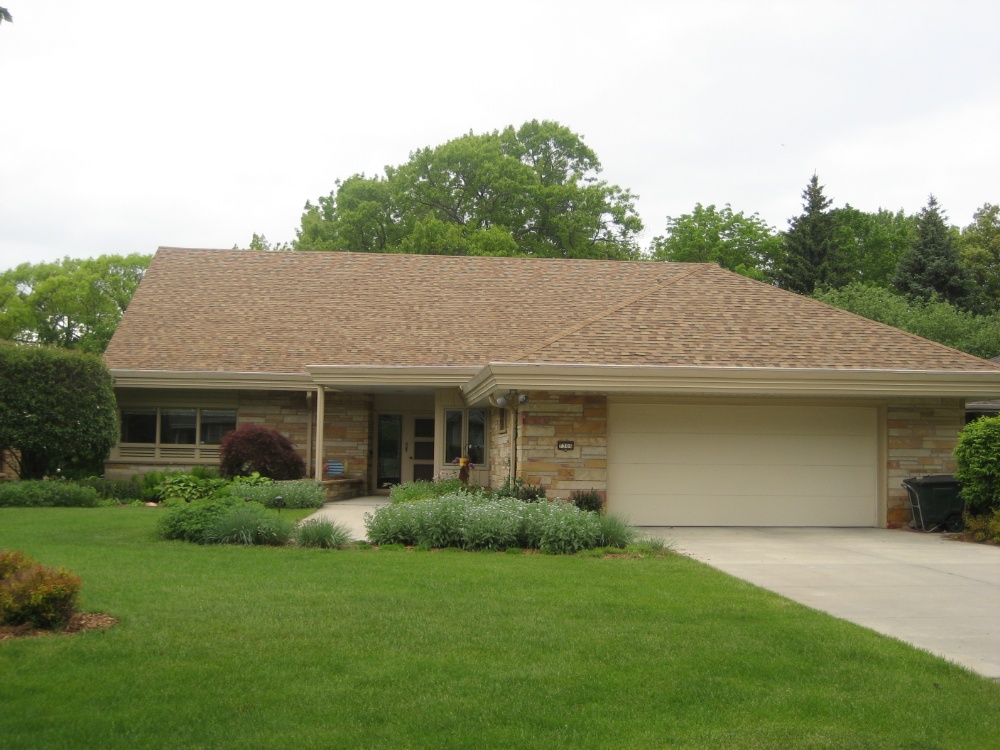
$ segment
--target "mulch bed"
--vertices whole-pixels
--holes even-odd
[[[118,619],[104,613],[76,613],[70,620],[64,628],[60,630],[43,629],[33,627],[30,623],[14,626],[0,625],[0,641],[24,638],[60,635],[69,635],[90,630],[110,628],[118,623]]]

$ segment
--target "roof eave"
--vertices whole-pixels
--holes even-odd
[[[190,371],[142,370],[127,369],[110,369],[116,387],[124,388],[175,389],[232,389],[255,390],[307,390],[316,387],[309,375],[305,373],[266,373],[244,372]]]
[[[490,395],[511,390],[583,391],[625,394],[630,393],[744,396],[753,395],[788,396],[839,396],[996,398],[1000,392],[1000,372],[954,371],[758,368],[728,367],[653,367],[647,366],[490,363],[461,387],[467,403],[476,403]]]

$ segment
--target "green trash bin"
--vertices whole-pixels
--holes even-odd
[[[963,513],[964,509],[964,501],[960,495],[961,484],[951,475],[931,475],[918,478],[914,477],[905,479],[902,483],[908,493],[914,520],[914,526],[925,532],[945,529],[951,532],[961,531],[964,527]]]

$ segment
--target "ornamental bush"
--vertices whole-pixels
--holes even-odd
[[[275,508],[279,506],[275,498],[282,498],[281,507],[297,509],[316,508],[322,507],[325,501],[325,492],[322,485],[312,480],[293,480],[276,482],[254,483],[233,482],[229,490],[230,494],[247,501],[257,502],[268,508]]]
[[[204,543],[206,531],[218,520],[233,508],[244,503],[241,499],[229,496],[223,496],[216,499],[180,505],[172,510],[158,522],[159,535],[165,539]]]
[[[231,479],[238,476],[248,476],[256,472],[262,476],[277,480],[292,480],[304,478],[306,471],[305,462],[297,452],[289,439],[276,431],[250,422],[224,435],[220,447],[220,471],[223,477]]]
[[[1000,417],[984,417],[968,423],[959,435],[958,443],[954,453],[957,466],[955,477],[961,484],[961,493],[966,505],[966,510],[971,514],[979,514],[1000,509]]]
[[[41,347],[0,345],[0,450],[13,460],[22,479],[39,479],[58,472],[68,478],[100,473],[102,463],[118,438],[118,419],[112,379],[102,360],[93,355]]]
[[[294,537],[296,544],[301,547],[310,547],[330,549],[341,549],[350,545],[352,541],[351,536],[351,531],[345,526],[327,519],[313,519],[301,523],[295,530]]]
[[[572,504],[560,500],[527,503],[512,497],[493,498],[460,493],[452,494],[415,503],[386,505],[366,516],[366,526],[371,542],[378,545],[400,544],[431,548],[459,547],[469,550],[502,550],[510,548],[529,548],[555,554],[568,554],[601,545],[624,546],[633,540],[635,532],[623,520],[613,517],[605,524],[606,516],[581,510]]]
[[[97,507],[102,503],[96,490],[72,482],[61,480],[25,480],[0,483],[0,507]]]
[[[9,577],[19,570],[29,567],[34,564],[33,560],[22,552],[14,550],[0,550],[0,582]]]
[[[292,535],[294,526],[292,522],[275,514],[270,512],[258,503],[245,503],[230,508],[206,527],[203,539],[205,543],[280,546],[286,544]]]
[[[66,569],[56,569],[34,564],[18,570],[0,582],[0,623],[14,626],[28,623],[38,628],[57,628],[66,624],[75,612],[82,581]]]

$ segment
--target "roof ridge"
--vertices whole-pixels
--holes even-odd
[[[690,270],[662,279],[655,284],[615,305],[596,314],[581,322],[559,332],[530,349],[523,351],[512,358],[511,362],[518,362],[533,354],[603,318],[608,316],[663,288],[704,270],[707,264],[691,264],[696,266]]]

